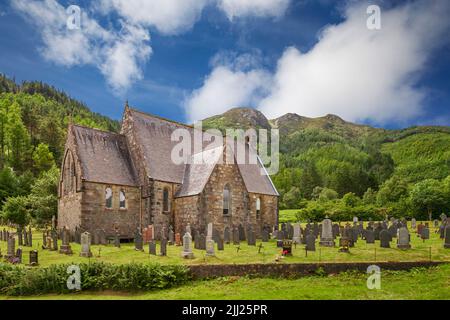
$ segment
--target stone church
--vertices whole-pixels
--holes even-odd
[[[264,170],[260,161],[255,164],[243,164],[211,161],[206,164],[189,161],[179,164],[174,163],[171,158],[172,149],[178,142],[172,141],[171,135],[174,130],[184,128],[193,136],[195,128],[141,112],[127,106],[124,112],[120,134],[74,125],[69,125],[58,191],[58,229],[65,227],[74,230],[100,232],[108,238],[118,233],[121,239],[132,240],[137,229],[141,230],[148,225],[154,225],[157,240],[163,228],[172,227],[174,231],[183,234],[188,223],[195,230],[205,232],[208,223],[212,222],[216,230],[222,234],[226,226],[232,228],[241,225],[247,230],[250,226],[259,236],[262,227],[276,225],[278,220],[278,194],[268,174],[261,174]],[[226,138],[221,147],[204,151],[203,156],[218,159],[230,149]]]

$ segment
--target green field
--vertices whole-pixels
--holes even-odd
[[[401,250],[396,248],[395,239],[391,243],[392,249],[380,248],[379,241],[374,244],[366,244],[364,240],[359,240],[354,248],[350,248],[350,253],[339,253],[338,248],[320,247],[317,242],[316,251],[305,254],[304,245],[298,245],[293,248],[293,256],[278,259],[281,253],[281,249],[276,247],[276,240],[265,243],[257,242],[257,246],[248,246],[246,242],[241,242],[240,248],[231,244],[225,246],[225,251],[216,251],[216,257],[207,257],[204,250],[194,250],[195,259],[187,260],[180,256],[183,247],[168,246],[167,256],[159,256],[149,255],[147,245],[144,252],[134,250],[134,244],[130,243],[121,244],[121,248],[117,248],[112,245],[94,245],[90,248],[93,254],[92,258],[79,257],[81,246],[75,243],[71,243],[74,255],[65,255],[54,251],[44,250],[39,247],[42,243],[42,234],[36,231],[33,235],[33,249],[39,250],[39,263],[42,268],[53,264],[72,263],[93,261],[123,264],[133,262],[139,263],[154,262],[165,264],[211,264],[244,263],[272,263],[276,260],[280,263],[342,262],[387,261],[450,261],[450,250],[443,247],[443,241],[435,231],[432,227],[430,239],[423,242],[413,231],[411,235],[412,250]],[[28,264],[30,247],[23,247],[23,263]],[[6,241],[0,241],[0,247],[2,254],[6,253],[7,245]],[[261,243],[262,247],[260,253],[258,247]],[[157,249],[159,253],[159,243]]]
[[[259,300],[282,299],[290,300],[329,299],[364,300],[371,299],[443,299],[448,300],[450,296],[450,264],[427,269],[421,268],[408,271],[381,271],[381,290],[369,290],[366,285],[367,275],[363,273],[350,272],[326,276],[311,276],[294,279],[234,277],[221,278],[207,281],[195,281],[180,287],[157,291],[140,293],[100,292],[82,292],[74,294],[37,296],[29,297],[0,297],[0,299],[87,299],[120,299],[173,300],[177,299],[186,300],[223,300],[238,299]]]

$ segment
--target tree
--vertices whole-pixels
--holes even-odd
[[[366,205],[375,204],[376,202],[377,194],[378,193],[371,188],[368,188],[366,192],[364,194],[362,199],[364,204]]]
[[[55,165],[53,154],[50,152],[48,144],[40,143],[35,150],[33,154],[33,159],[35,168],[38,172],[45,171],[49,170],[51,167]]]
[[[335,190],[328,188],[323,188],[320,193],[319,196],[319,201],[327,201],[334,200],[338,198],[338,194]]]
[[[448,200],[440,182],[434,179],[428,179],[419,182],[415,184],[410,194],[412,207],[417,212],[421,212],[426,211],[428,214],[428,218],[431,222],[433,211],[437,214],[446,210]]]
[[[27,225],[30,221],[30,217],[28,207],[29,203],[27,197],[23,196],[19,196],[17,197],[9,197],[4,204],[2,210],[2,215],[3,219],[9,222],[23,226]]]
[[[357,206],[360,200],[354,193],[350,192],[346,194],[345,194],[342,199],[343,204],[348,207],[353,207]]]
[[[319,175],[314,164],[308,163],[303,167],[299,183],[299,188],[301,193],[303,197],[307,199],[311,199],[314,188],[321,185],[321,180]]]
[[[377,201],[379,205],[384,206],[388,205],[388,204],[397,202],[403,197],[408,197],[408,186],[407,182],[403,179],[397,176],[393,176],[393,177],[385,181],[381,186],[378,192],[377,197]]]
[[[301,199],[301,195],[300,190],[296,187],[292,187],[283,197],[283,205],[285,208],[292,209],[298,208]]]
[[[19,105],[15,101],[10,107],[8,111],[6,130],[6,142],[8,150],[8,162],[10,166],[17,170],[22,171],[26,167],[27,153],[30,149],[30,138],[27,130],[22,121],[21,116],[21,110]]]

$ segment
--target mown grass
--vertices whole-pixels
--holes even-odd
[[[348,300],[378,300],[387,299],[392,300],[399,299],[403,300],[414,299],[424,300],[435,299],[446,300],[450,299],[450,263],[427,269],[419,268],[408,271],[381,271],[381,290],[369,290],[366,284],[368,275],[364,273],[350,272],[326,276],[311,276],[294,279],[270,278],[228,277],[211,280],[193,281],[183,286],[157,291],[139,293],[113,292],[109,291],[101,292],[81,292],[72,294],[36,296],[32,297],[23,297],[19,299],[76,299],[91,300],[106,299],[163,300],[229,300],[233,299],[266,300],[278,299],[285,300],[337,299]],[[0,299],[18,299],[10,297],[0,297]]]
[[[189,260],[181,258],[182,247],[168,246],[167,256],[159,256],[149,255],[147,246],[144,252],[134,250],[134,243],[121,244],[121,248],[117,248],[112,245],[92,245],[93,258],[87,258],[78,256],[81,250],[80,244],[71,243],[73,255],[65,255],[54,251],[44,250],[40,247],[42,243],[42,233],[34,232],[33,237],[33,249],[39,250],[39,263],[41,268],[55,264],[78,263],[92,261],[122,264],[133,263],[187,264],[267,263],[273,263],[281,251],[276,245],[275,239],[265,243],[257,242],[257,246],[248,246],[246,242],[242,242],[238,249],[233,244],[225,245],[225,251],[216,251],[216,257],[207,257],[204,250],[194,250],[195,259]],[[374,244],[366,244],[364,240],[359,240],[355,247],[351,249],[349,254],[339,253],[337,248],[320,247],[317,242],[315,252],[309,252],[305,255],[304,245],[298,245],[293,248],[293,256],[281,259],[278,263],[300,263],[333,262],[396,261],[450,261],[450,250],[443,247],[443,242],[436,233],[437,229],[431,228],[431,239],[423,242],[413,231],[411,235],[412,250],[401,250],[396,248],[395,239],[391,244],[391,249],[380,248],[379,241]],[[23,263],[28,265],[30,247],[23,247]],[[7,250],[7,245],[5,241],[0,241],[1,252],[5,254]],[[260,243],[264,247],[258,252]],[[159,253],[159,243],[157,249]]]

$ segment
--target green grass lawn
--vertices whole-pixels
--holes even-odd
[[[381,290],[369,290],[366,285],[367,275],[363,273],[350,272],[326,276],[311,276],[294,279],[234,277],[221,278],[212,280],[194,281],[186,285],[165,290],[140,293],[100,292],[84,292],[62,295],[50,295],[27,297],[0,297],[0,299],[94,299],[132,299],[161,300],[166,299],[173,300],[177,299],[184,300],[221,300],[238,299],[259,300],[282,299],[346,299],[350,300],[385,299],[450,299],[450,264],[427,269],[423,268],[406,271],[381,271]]]
[[[279,222],[281,223],[285,223],[289,222],[293,223],[297,221],[296,214],[299,210],[300,209],[285,209],[279,211]]]
[[[123,244],[118,249],[112,245],[95,245],[91,247],[93,258],[79,257],[81,246],[75,243],[71,243],[74,255],[64,255],[55,251],[43,250],[39,247],[42,243],[42,234],[36,231],[33,235],[33,249],[39,250],[39,263],[42,268],[53,264],[94,261],[124,264],[132,262],[142,263],[149,262],[155,262],[163,264],[189,264],[262,263],[273,263],[276,257],[280,255],[281,251],[273,240],[267,243],[262,243],[263,247],[260,254],[257,246],[249,246],[245,242],[241,242],[239,253],[235,245],[225,245],[225,251],[216,251],[216,257],[207,257],[204,251],[194,249],[195,259],[189,260],[181,258],[182,247],[168,246],[166,257],[149,255],[147,245],[144,252],[135,251],[133,243]],[[305,254],[304,245],[298,245],[293,250],[293,256],[281,259],[279,263],[304,263],[327,262],[346,262],[353,261],[358,262],[371,261],[425,261],[430,260],[443,261],[450,261],[450,250],[443,247],[443,240],[439,239],[439,235],[435,233],[436,229],[431,228],[431,239],[424,242],[413,232],[411,236],[412,250],[401,250],[396,248],[395,241],[391,242],[392,249],[380,248],[378,240],[375,244],[366,244],[364,240],[359,240],[354,248],[350,249],[350,253],[339,253],[337,248],[320,247],[317,241],[316,252],[308,252],[307,258]],[[23,247],[23,263],[28,264],[30,247]],[[8,244],[4,241],[0,241],[1,253],[6,254]],[[159,243],[157,248],[159,252]],[[258,245],[262,242],[258,241]]]

